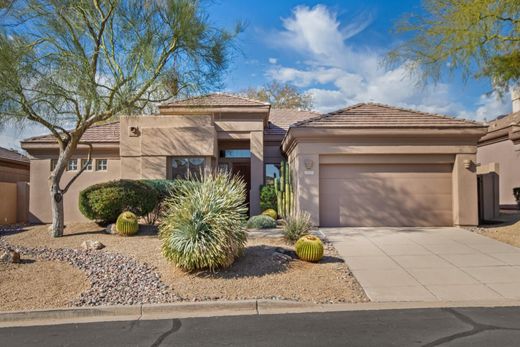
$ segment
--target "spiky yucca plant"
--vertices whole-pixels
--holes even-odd
[[[311,218],[309,213],[304,211],[300,211],[286,217],[283,223],[283,233],[286,239],[293,242],[297,240],[303,236],[308,234],[312,227]]]
[[[245,204],[246,195],[245,184],[241,178],[222,172],[204,176],[199,180],[185,181],[179,184],[176,194],[165,202],[165,211],[161,225],[159,235],[162,241],[162,251],[164,256],[185,271],[192,271],[206,269],[213,271],[218,268],[230,266],[241,253],[247,241],[245,227],[247,208]]]

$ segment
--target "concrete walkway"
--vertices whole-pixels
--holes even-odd
[[[489,300],[520,299],[520,249],[460,228],[322,228],[321,230],[333,243],[371,299],[376,302],[395,301],[436,301]]]

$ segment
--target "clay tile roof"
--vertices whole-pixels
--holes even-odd
[[[275,108],[270,110],[269,123],[267,127],[264,131],[265,134],[276,135],[284,135],[290,126],[295,123],[315,117],[320,114],[312,111],[304,111],[293,109],[281,108],[277,109]]]
[[[1,147],[0,148],[0,161],[3,160],[14,162],[24,163],[29,163],[29,158],[18,152],[17,151]]]
[[[489,122],[489,126],[488,131],[491,132],[506,128],[512,125],[520,125],[520,111],[517,112],[508,114],[504,116],[500,116],[493,120]]]
[[[340,110],[306,120],[296,123],[293,127],[322,127],[327,128],[331,127],[350,128],[456,128],[479,127],[485,127],[485,125],[477,122],[435,114],[428,113],[381,104],[371,103],[361,103]]]
[[[270,104],[268,103],[252,99],[237,95],[222,93],[213,93],[174,101],[162,104],[161,107],[233,107],[256,106],[270,106]]]
[[[95,143],[110,143],[119,142],[120,134],[120,125],[118,121],[115,122],[107,123],[99,125],[93,126],[85,131],[80,141]],[[22,141],[24,143],[55,143],[56,141],[53,135],[48,135],[38,136],[29,138]]]

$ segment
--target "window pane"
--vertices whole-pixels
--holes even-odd
[[[96,171],[106,171],[107,169],[107,159],[97,159],[96,162]]]
[[[265,167],[265,184],[274,184],[274,179],[280,177],[280,164],[266,164]]]
[[[91,159],[88,163],[88,166],[86,168],[87,171],[91,171],[92,169],[92,161]],[[82,159],[81,162],[81,168],[83,168],[87,162],[87,159]]]
[[[171,158],[171,179],[187,179],[191,177],[196,178],[200,178],[200,176],[203,171],[205,164],[205,159],[197,157],[191,157],[187,158]]]
[[[77,169],[77,159],[72,159],[70,160],[69,161],[67,167],[67,171],[76,171]]]
[[[220,157],[223,158],[249,158],[251,157],[251,153],[249,149],[228,149],[226,150],[221,150],[220,153]]]

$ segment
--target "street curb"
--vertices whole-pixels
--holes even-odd
[[[380,302],[358,303],[324,304],[315,304],[290,301],[268,300],[248,300],[242,301],[188,302],[165,304],[149,304],[129,306],[108,306],[52,309],[48,310],[39,310],[8,312],[0,312],[0,328],[6,327],[66,324],[109,321],[136,320],[174,319],[196,317],[230,316],[251,315],[261,315],[299,313],[352,312],[356,311],[379,310],[416,309],[441,308],[496,307],[507,307],[520,306],[520,300],[467,301],[451,302],[434,301],[430,302]]]

